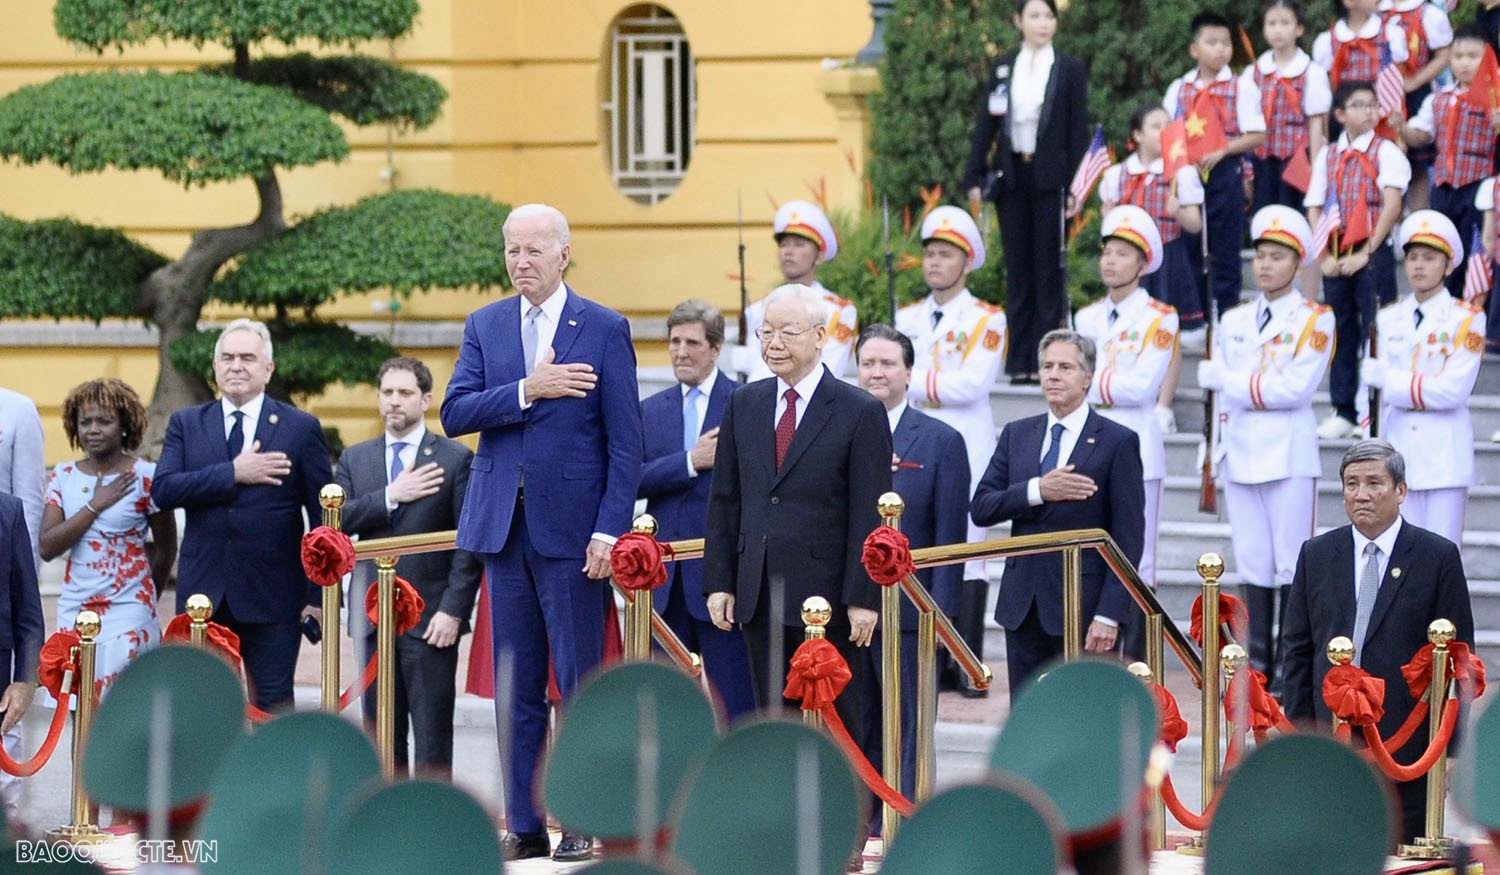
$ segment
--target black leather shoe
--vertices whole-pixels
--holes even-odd
[[[502,857],[507,861],[547,857],[551,851],[549,838],[546,832],[525,834],[513,833],[507,833],[502,841]]]
[[[556,862],[578,862],[591,860],[593,856],[593,847],[591,838],[565,832],[552,855],[552,860]]]

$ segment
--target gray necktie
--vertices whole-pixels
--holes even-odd
[[[1424,318],[1424,312],[1419,308],[1414,310],[1414,328],[1419,328]]]
[[[1380,585],[1379,560],[1380,548],[1372,541],[1365,546],[1364,554],[1367,558],[1358,586],[1355,622],[1352,636],[1356,649],[1355,665],[1361,665],[1364,654],[1364,642]]]
[[[1118,318],[1118,310],[1112,306],[1108,311],[1107,322],[1108,327],[1112,328]]]
[[[540,306],[532,306],[527,312],[523,326],[522,337],[525,372],[529,377],[535,368],[538,340],[538,330],[537,321],[542,312]]]
[[[1268,308],[1265,308],[1260,311],[1258,318],[1258,333],[1264,331],[1268,325],[1271,317],[1271,314]]]

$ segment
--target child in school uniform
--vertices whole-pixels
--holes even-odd
[[[1325,146],[1312,162],[1309,190],[1304,201],[1310,225],[1317,229],[1324,214],[1337,206],[1341,220],[1319,252],[1325,302],[1333,309],[1336,325],[1336,344],[1330,374],[1330,395],[1334,411],[1318,428],[1319,437],[1330,439],[1359,436],[1360,430],[1356,401],[1359,385],[1359,352],[1378,307],[1396,300],[1395,265],[1389,237],[1401,213],[1402,199],[1411,177],[1411,168],[1396,144],[1375,134],[1379,113],[1373,82],[1345,81],[1333,90],[1333,115],[1343,130],[1338,139]]]
[[[1453,28],[1442,6],[1427,0],[1380,0],[1379,11],[1387,21],[1396,21],[1404,33],[1408,58],[1400,65],[1405,80],[1406,100],[1405,113],[1410,119],[1420,108],[1424,100],[1433,93],[1434,81],[1449,66],[1450,50],[1454,37]],[[1434,150],[1431,144],[1408,148],[1407,157],[1413,171],[1413,179],[1407,194],[1407,209],[1413,211],[1427,207],[1430,199],[1428,173],[1433,166]]]
[[[1406,38],[1398,18],[1384,19],[1378,11],[1379,0],[1341,0],[1346,14],[1315,39],[1311,55],[1314,62],[1328,71],[1330,87],[1336,89],[1346,81],[1374,82],[1381,66],[1383,51],[1388,49],[1393,63],[1404,64],[1409,56]],[[1341,131],[1337,118],[1329,121],[1329,139],[1337,137]]]
[[[1221,313],[1239,304],[1242,279],[1240,248],[1245,236],[1245,195],[1241,157],[1266,142],[1266,124],[1261,112],[1261,96],[1254,82],[1235,77],[1228,67],[1233,51],[1231,22],[1215,12],[1201,12],[1192,19],[1189,53],[1197,66],[1169,84],[1162,103],[1175,119],[1188,117],[1202,92],[1207,91],[1227,144],[1198,161],[1198,170],[1205,175],[1205,225],[1210,253],[1209,290]],[[1183,331],[1181,337],[1184,348],[1203,349],[1204,331]]]
[[[1500,202],[1500,175],[1485,178],[1477,187],[1474,204],[1476,212],[1480,217],[1482,250],[1468,254],[1472,257],[1491,259],[1490,267],[1492,280],[1497,272],[1493,257],[1496,250],[1497,223],[1496,214],[1496,204]],[[1487,337],[1486,352],[1500,353],[1500,318],[1500,296],[1491,291],[1480,295],[1470,302],[1482,309],[1487,315]],[[1491,439],[1500,443],[1500,430]]]
[[[1471,241],[1480,224],[1480,215],[1475,203],[1484,179],[1493,172],[1496,154],[1496,135],[1500,114],[1476,106],[1461,98],[1472,84],[1484,57],[1485,37],[1476,31],[1463,30],[1452,41],[1451,64],[1455,84],[1426,98],[1417,112],[1403,128],[1402,136],[1410,146],[1435,146],[1435,158],[1432,168],[1431,208],[1443,214],[1455,225],[1462,241]],[[1447,289],[1456,297],[1462,297],[1466,263],[1464,258],[1446,278]],[[1412,161],[1414,179],[1420,173],[1417,163]]]
[[[1252,163],[1254,168],[1253,213],[1268,205],[1277,204],[1300,208],[1304,193],[1283,180],[1283,171],[1297,150],[1302,150],[1309,158],[1323,147],[1327,136],[1327,117],[1331,101],[1331,92],[1326,69],[1312,63],[1312,58],[1297,45],[1305,29],[1305,12],[1298,0],[1271,0],[1263,11],[1263,32],[1270,48],[1242,73],[1242,79],[1251,79],[1260,92],[1267,133],[1266,143],[1255,150]]]

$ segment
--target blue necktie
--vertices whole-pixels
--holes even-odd
[[[697,399],[703,394],[698,387],[690,387],[685,396],[683,407],[683,446],[685,451],[691,451],[698,439],[700,428],[697,410]]]
[[[409,444],[405,442],[398,441],[391,444],[392,452],[392,459],[390,467],[390,480],[394,481],[402,471],[404,466],[401,460],[401,454]]]
[[[1058,422],[1051,427],[1051,441],[1042,459],[1040,471],[1043,475],[1058,468],[1060,453],[1060,445],[1064,429],[1063,423]]]
[[[229,454],[232,460],[242,452],[244,445],[244,437],[243,420],[245,414],[237,409],[230,414],[233,422],[227,438],[227,444]]]

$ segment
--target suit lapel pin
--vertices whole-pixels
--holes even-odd
[[[268,422],[273,425],[278,424],[279,418],[277,414],[272,413],[268,418]]]
[[[567,324],[571,327],[576,327],[578,323],[574,320],[570,319]]]
[[[1392,568],[1391,573],[1392,578],[1398,578],[1401,576],[1402,572],[1400,568]]]
[[[433,456],[433,450],[430,446],[423,449],[423,456]]]
[[[1094,437],[1090,437],[1086,439],[1086,443],[1091,445],[1097,443]]]

